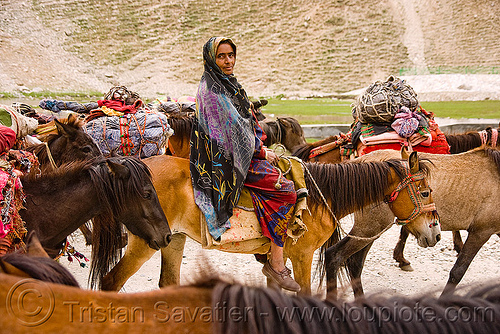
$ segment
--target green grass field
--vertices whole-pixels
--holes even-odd
[[[351,104],[354,100],[340,100],[317,98],[319,99],[293,100],[269,99],[269,103],[263,109],[264,115],[275,116],[290,116],[296,118],[302,124],[339,123],[351,123],[353,119],[351,113]],[[425,110],[433,112],[435,116],[444,118],[448,117],[457,119],[464,118],[477,118],[500,119],[500,101],[496,100],[487,100],[483,101],[458,101],[436,102],[422,102],[421,105]]]
[[[340,100],[328,98],[300,99],[290,99],[268,98],[269,103],[263,109],[263,113],[270,118],[288,116],[296,118],[302,124],[322,124],[326,123],[341,124],[350,124],[353,120],[351,113],[351,105],[354,100]],[[436,117],[445,118],[449,117],[454,119],[469,118],[500,119],[500,100],[484,100],[482,101],[457,101],[435,102],[421,102],[423,108],[434,113]],[[53,93],[43,92],[28,96],[18,101],[37,107],[40,100],[47,98],[56,99],[66,101],[77,101],[83,103],[95,101],[103,97],[97,93]],[[9,94],[0,92],[0,104],[5,104],[9,105],[17,99]]]

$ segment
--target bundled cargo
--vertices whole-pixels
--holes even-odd
[[[140,158],[145,158],[155,155],[162,154],[169,138],[173,133],[164,114],[143,109],[134,113],[130,113],[118,116],[104,116],[95,118],[87,122],[84,127],[84,131],[92,137],[105,156],[109,156],[113,154],[132,156]]]
[[[408,85],[405,81],[391,75],[385,82],[377,81],[368,87],[364,93],[359,96],[353,104],[352,112],[354,119],[358,119],[362,123],[392,123],[396,114],[399,112],[402,107],[406,107],[412,112],[416,111],[419,105],[417,96],[412,87]]]

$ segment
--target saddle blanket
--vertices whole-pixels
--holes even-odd
[[[210,235],[204,215],[200,213],[201,235],[202,247],[206,249],[216,249],[228,252],[263,254],[269,253],[270,247],[270,239],[263,235],[261,226],[254,211],[250,190],[243,186],[237,206],[233,210],[233,215],[229,220],[231,226],[217,241]],[[304,171],[299,161],[294,159],[281,159],[279,165],[282,170],[289,170],[285,177],[294,181],[295,187],[297,191],[298,199],[294,209],[294,215],[295,219],[289,223],[287,233],[294,243],[307,231],[307,227],[302,221],[302,211],[307,208],[306,200],[307,192],[304,179]],[[290,161],[289,165],[286,161]]]

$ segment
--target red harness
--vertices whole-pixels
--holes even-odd
[[[387,204],[394,202],[401,191],[402,190],[407,187],[409,195],[414,205],[414,209],[408,218],[403,220],[396,217],[396,223],[399,225],[405,225],[409,223],[422,213],[432,212],[435,216],[435,220],[430,227],[435,226],[439,224],[439,220],[436,208],[435,203],[425,204],[422,203],[421,196],[419,191],[415,183],[416,181],[424,179],[425,177],[424,171],[421,170],[414,174],[411,174],[409,167],[407,167],[406,162],[403,162],[403,166],[407,173],[407,176],[400,182],[396,188],[389,197],[384,200]]]

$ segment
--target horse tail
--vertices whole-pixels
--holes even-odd
[[[110,270],[122,257],[122,237],[122,224],[116,221],[111,213],[98,215],[93,219],[92,240],[92,250],[90,270],[89,275],[90,287],[93,289],[98,286],[101,290],[102,279]]]
[[[319,276],[319,287],[321,287],[326,276],[326,250],[336,244],[342,239],[341,230],[340,226],[338,224],[329,239],[321,246],[318,259],[318,263],[314,272],[313,277],[315,278]],[[350,278],[348,267],[342,264],[340,272],[340,280],[341,284],[346,284],[350,283]]]

